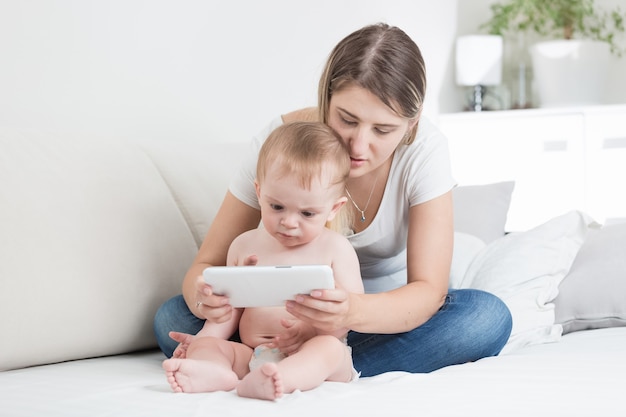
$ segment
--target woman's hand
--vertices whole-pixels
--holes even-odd
[[[315,329],[311,326],[301,321],[294,320],[282,319],[281,324],[285,330],[280,335],[275,337],[271,345],[273,347],[277,347],[283,354],[290,355],[298,351],[301,345],[308,340],[312,338],[317,334]]]
[[[229,303],[228,297],[215,294],[213,294],[212,287],[204,282],[203,276],[198,276],[196,283],[196,304],[190,308],[195,309],[194,313],[199,317],[213,323],[223,323],[231,319],[233,311],[233,307]]]
[[[286,307],[287,311],[297,318],[326,334],[342,334],[350,328],[353,295],[342,289],[337,288],[330,290],[315,290],[309,295],[298,295],[295,300],[291,300],[286,303]]]
[[[233,308],[229,303],[228,297],[216,294],[214,294],[211,286],[206,284],[202,276],[198,276],[196,282],[196,305],[191,307],[195,309],[195,314],[201,318],[213,323],[224,323],[232,318]],[[255,255],[250,255],[243,262],[243,266],[255,266],[258,262],[258,257]]]

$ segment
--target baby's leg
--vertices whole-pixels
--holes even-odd
[[[352,358],[346,345],[333,336],[326,335],[314,337],[302,345],[299,351],[276,364],[268,363],[246,375],[237,387],[238,394],[242,396],[264,399],[277,399],[284,393],[291,393],[297,389],[304,391],[317,387],[326,380],[330,381],[349,382],[352,378]]]
[[[247,373],[247,365],[252,354],[252,349],[243,344],[210,337],[200,337],[192,341],[187,351],[187,355],[185,359],[174,358],[163,361],[163,366],[168,381],[175,392],[201,392],[228,391],[235,388],[240,378]]]

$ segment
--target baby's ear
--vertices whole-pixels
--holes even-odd
[[[339,198],[338,198],[335,203],[334,203],[332,208],[327,219],[328,222],[332,221],[335,217],[341,208],[345,205],[347,201],[347,197],[343,196]]]
[[[257,200],[260,200],[260,186],[257,178],[254,182],[256,195],[257,196]]]

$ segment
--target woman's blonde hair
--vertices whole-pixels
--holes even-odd
[[[426,80],[425,65],[420,50],[413,40],[401,29],[382,23],[364,27],[352,33],[339,42],[330,54],[318,88],[318,104],[320,121],[328,123],[329,104],[332,94],[351,84],[355,84],[369,91],[400,116],[412,120],[418,120],[422,108],[426,90]],[[417,122],[405,139],[404,143],[409,144],[416,138]]]
[[[331,185],[337,185],[338,192],[337,197],[343,195],[345,184],[350,172],[350,156],[346,145],[332,129],[323,123],[315,122],[294,122],[284,124],[276,128],[268,137],[262,146],[258,156],[257,171],[256,176],[259,184],[263,184],[269,166],[278,167],[280,175],[296,177],[303,187],[310,188],[312,181],[321,177],[324,173],[328,173],[331,179]],[[336,231],[343,232],[345,225],[345,216],[342,212],[347,211],[342,208],[333,221],[327,226]]]

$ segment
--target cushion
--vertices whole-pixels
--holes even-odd
[[[492,183],[493,184],[460,186],[453,189],[454,211],[454,228],[456,232],[461,232],[476,236],[482,239],[485,243],[489,243],[505,235],[505,225],[515,183],[511,181]]]
[[[626,223],[605,226],[601,229],[590,234],[578,253],[569,272],[559,287],[559,294],[555,301],[556,322],[563,325],[563,334],[581,330],[620,326],[626,326]]]
[[[461,283],[468,268],[472,261],[476,256],[486,245],[480,238],[472,235],[460,232],[454,232],[454,242],[453,253],[450,272],[449,283],[449,288],[454,289],[460,288]]]
[[[561,333],[561,326],[555,323],[554,306],[551,302],[558,295],[558,286],[567,273],[593,222],[586,214],[576,211],[572,211],[549,221],[528,231],[509,234],[491,243],[479,252],[469,266],[460,285],[461,288],[475,288],[490,292],[501,298],[510,309],[513,319],[512,334],[502,353],[509,352],[525,345],[559,340]]]
[[[121,140],[27,130],[1,128],[0,133],[0,230],[0,318],[0,333],[7,343],[0,343],[0,370],[81,358],[122,353],[157,346],[151,326],[155,312],[166,299],[180,292],[182,279],[197,251],[193,237],[167,186],[152,162],[140,148]]]
[[[230,181],[241,162],[242,154],[249,148],[249,143],[235,142],[220,142],[194,141],[166,140],[162,139],[142,142],[141,146],[150,157],[159,171],[168,186],[192,233],[199,248],[222,202]]]

